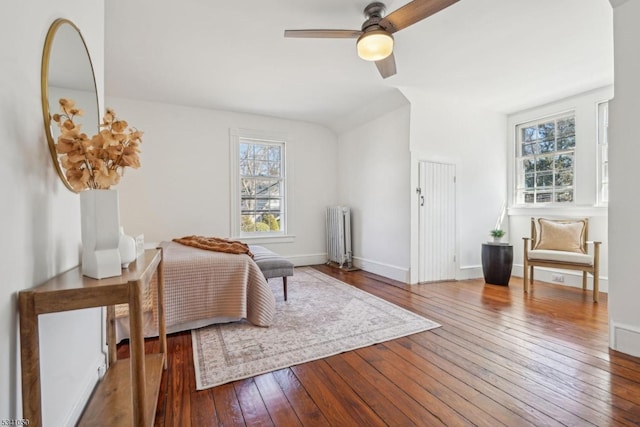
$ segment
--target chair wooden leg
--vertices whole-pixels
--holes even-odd
[[[586,291],[587,289],[587,272],[585,271],[583,271],[583,275],[582,284],[583,291]]]
[[[283,276],[283,284],[284,300],[287,301],[287,277],[285,276]]]
[[[593,297],[594,303],[598,303],[599,299],[599,275],[596,271],[593,276]]]
[[[525,261],[523,272],[523,282],[524,292],[527,293],[529,292],[529,268],[526,262]]]

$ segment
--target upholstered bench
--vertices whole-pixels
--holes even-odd
[[[287,276],[293,276],[294,264],[268,249],[261,246],[253,245],[249,245],[249,248],[253,255],[254,260],[264,275],[267,280],[270,278],[282,277],[283,283],[284,300],[287,300]]]

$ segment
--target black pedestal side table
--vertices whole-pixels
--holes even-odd
[[[513,259],[513,246],[506,243],[487,243],[482,245],[482,264],[485,282],[489,284],[502,285],[508,286],[509,281],[511,274]]]

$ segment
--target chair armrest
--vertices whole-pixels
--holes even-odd
[[[597,241],[586,241],[587,244],[599,245],[603,242]]]
[[[524,254],[524,258],[525,260],[528,256],[527,254],[531,247],[532,243],[532,238],[530,237],[523,237],[523,242]]]

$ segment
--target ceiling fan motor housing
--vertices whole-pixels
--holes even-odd
[[[393,37],[388,31],[379,24],[382,19],[382,15],[386,9],[384,4],[379,2],[375,2],[368,5],[364,10],[364,14],[367,19],[362,26],[362,33],[357,41],[357,50],[360,57],[368,61],[379,61],[389,56],[393,51],[393,46],[394,42]]]
[[[382,20],[382,16],[386,10],[386,6],[382,3],[378,2],[374,2],[365,7],[364,11],[364,15],[366,19],[361,28],[363,32],[381,29],[384,30],[378,23]]]

